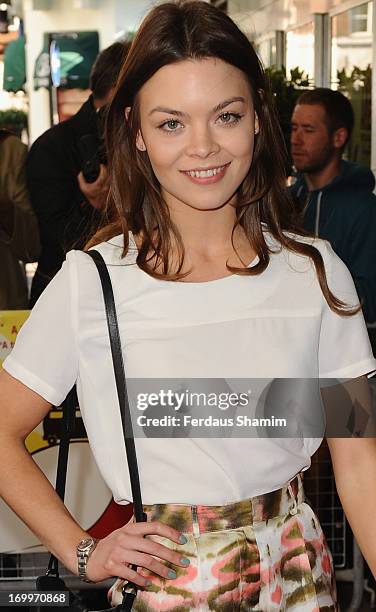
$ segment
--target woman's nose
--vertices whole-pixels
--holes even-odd
[[[220,146],[216,140],[212,131],[209,127],[200,127],[192,130],[189,141],[187,147],[187,154],[191,156],[203,157],[204,158],[216,153],[220,150]]]

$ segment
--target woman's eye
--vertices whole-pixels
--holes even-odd
[[[159,129],[160,129],[167,132],[175,132],[181,125],[179,121],[172,119],[171,119],[162,123],[159,127]]]
[[[219,116],[220,121],[224,124],[234,124],[239,122],[242,117],[240,114],[231,112],[226,112]]]

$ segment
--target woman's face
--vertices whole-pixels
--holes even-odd
[[[170,209],[176,209],[183,204],[195,209],[204,210],[218,209],[236,197],[236,192],[249,170],[253,156],[254,136],[258,129],[249,85],[242,71],[218,59],[209,58],[202,60],[186,60],[162,67],[140,90],[139,95],[141,129],[137,138],[137,149],[147,151],[153,170],[161,186],[163,196]]]

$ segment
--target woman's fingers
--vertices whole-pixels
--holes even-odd
[[[137,536],[126,535],[128,536],[124,536],[124,540],[119,540],[120,546],[124,546],[124,549],[128,549],[130,552],[137,551],[165,560],[173,564],[183,567],[187,567],[189,564],[189,559],[185,558],[182,553],[174,551],[164,545],[147,538],[141,538]]]
[[[129,563],[148,570],[152,573],[158,575],[163,578],[170,580],[176,578],[176,572],[162,563],[157,559],[152,556],[147,554],[134,551],[130,551],[129,553],[124,555],[123,563]]]
[[[189,565],[189,559],[185,558],[178,552],[174,551],[167,547],[145,536],[156,536],[170,540],[178,544],[185,544],[187,540],[180,532],[158,521],[148,523],[129,523],[100,541],[88,561],[88,578],[96,582],[100,581],[115,575],[130,580],[129,572],[131,571],[126,564],[135,565],[142,567],[164,578],[173,579],[177,576],[175,572],[162,563],[160,559],[184,568]],[[145,586],[145,582],[135,582],[141,586]]]
[[[148,587],[151,583],[150,579],[143,577],[140,573],[136,572],[126,565],[121,563],[111,565],[113,570],[111,575],[127,580],[137,585],[143,587]]]
[[[130,533],[133,535],[139,535],[143,536],[150,535],[156,535],[167,538],[179,544],[183,544],[186,543],[186,538],[181,532],[159,521],[155,521],[151,522],[129,523],[118,530],[119,532]]]

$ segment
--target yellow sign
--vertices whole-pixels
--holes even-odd
[[[17,334],[19,330],[28,317],[30,312],[29,310],[14,310],[10,311],[0,311],[0,367],[10,352],[14,345]]]
[[[23,324],[27,319],[30,313],[30,310],[13,310],[11,311],[0,311],[0,368],[5,359],[9,354],[13,347],[18,333]],[[31,453],[46,447],[48,447],[48,442],[43,439],[43,430],[41,425],[26,438],[26,446]]]

